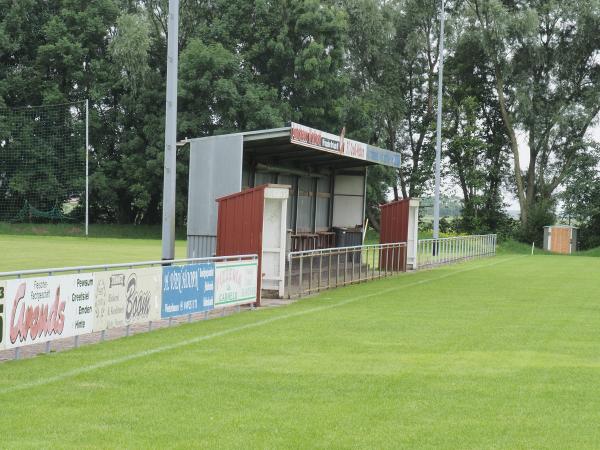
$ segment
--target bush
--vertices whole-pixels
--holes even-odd
[[[584,250],[600,247],[600,214],[592,217],[586,222],[580,225],[578,235],[579,249]]]
[[[539,201],[528,211],[528,221],[526,225],[522,225],[519,234],[519,240],[528,244],[535,242],[537,247],[543,247],[543,230],[545,226],[552,225],[556,222],[556,216],[554,212],[554,203],[551,201]]]

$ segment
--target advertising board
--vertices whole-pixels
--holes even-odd
[[[163,268],[162,299],[162,303],[161,318],[167,318],[207,311],[213,309],[214,303],[215,263],[203,263],[201,264],[192,264],[176,266],[167,266]]]
[[[100,272],[95,273],[96,281],[95,297],[96,301],[96,310],[93,331],[97,331],[139,323],[160,320],[162,287],[161,283],[162,273],[162,267],[145,268]]]
[[[257,281],[258,261],[237,261],[235,262],[223,262],[215,264],[215,289],[214,308],[253,303],[257,301]]]
[[[6,288],[6,281],[0,281],[0,350],[4,349],[4,323],[5,325],[4,318],[4,304]]]
[[[81,274],[8,280],[5,285],[4,300],[4,347],[12,348],[90,333],[92,329],[94,313],[94,274]]]
[[[401,164],[400,154],[396,152],[393,152],[368,145],[367,148],[367,160],[377,163],[393,167],[399,168]]]
[[[291,143],[300,145],[324,151],[341,154],[350,157],[365,160],[367,156],[367,148],[366,144],[346,138],[343,136],[338,136],[292,122],[291,127]]]
[[[291,143],[293,143],[321,150],[336,153],[340,153],[340,139],[338,136],[295,123],[291,123]]]
[[[358,159],[365,160],[367,151],[367,145],[363,143],[349,139],[344,138],[343,143],[343,154],[350,157]]]

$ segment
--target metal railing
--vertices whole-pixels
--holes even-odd
[[[419,240],[417,246],[417,268],[423,268],[432,267],[470,259],[479,257],[494,256],[496,253],[496,247],[497,235],[492,234],[488,235],[483,235],[463,236],[435,239],[429,239]]]
[[[60,274],[79,274],[89,272],[107,271],[111,269],[130,269],[144,267],[160,267],[176,265],[215,262],[250,261],[258,261],[258,255],[254,254],[242,255],[164,260],[160,260],[80,266],[24,270],[0,272],[0,281],[15,279],[38,275],[47,276],[54,276]],[[50,353],[52,344],[57,342],[63,346],[65,341],[72,339],[72,349],[80,346],[80,339],[85,339],[88,343],[104,341],[108,330],[101,331],[64,338],[58,341],[48,341],[14,348],[14,359],[19,359],[22,349],[38,349],[43,344],[43,350],[29,350],[33,355],[41,352]],[[162,321],[169,328],[174,321],[184,321],[191,322],[194,314],[201,320],[207,319],[209,315],[208,310],[202,313],[182,315],[178,318],[169,317],[168,319],[162,319],[153,324],[158,327]],[[126,337],[130,336],[130,325],[125,325],[122,336]],[[148,321],[147,330],[152,331],[153,321]],[[237,313],[241,310],[239,305],[234,308]],[[136,324],[135,327],[142,328],[143,324]],[[221,311],[221,315],[225,314],[224,307]],[[0,352],[6,352],[11,351],[7,349]],[[216,314],[215,309],[211,313]],[[120,328],[114,328],[118,332]]]
[[[391,243],[389,244],[369,245],[289,252],[286,267],[286,294],[288,298],[304,296],[332,288],[390,276],[406,270],[406,243]]]
[[[41,274],[50,276],[58,274],[81,273],[92,271],[126,268],[143,267],[165,266],[183,264],[189,264],[207,262],[221,262],[247,260],[253,261],[258,259],[258,255],[242,255],[214,257],[192,258],[165,260],[158,260],[138,262],[117,263],[67,267],[23,270],[4,272],[0,272],[0,279],[7,278],[20,278],[24,276],[35,275]]]

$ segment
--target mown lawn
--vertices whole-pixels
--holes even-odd
[[[0,420],[4,424],[0,447],[117,448],[474,448],[600,448],[600,278],[599,258],[505,255],[330,291],[285,307],[243,313],[216,320],[188,324],[65,352],[0,364]]]
[[[30,269],[99,264],[157,260],[161,260],[161,241],[156,239],[114,238],[94,238],[51,236],[19,235],[0,235],[0,271],[12,271]],[[176,257],[185,258],[186,254],[185,241],[176,241]]]

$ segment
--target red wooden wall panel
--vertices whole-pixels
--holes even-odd
[[[258,254],[257,304],[260,304],[261,281],[263,220],[264,210],[264,191],[267,185],[254,188],[245,190],[238,193],[217,199],[218,207],[217,241],[216,256],[227,256],[247,254]]]
[[[408,198],[385,204],[380,206],[381,213],[380,228],[380,244],[391,243],[408,242],[409,214],[410,199]],[[380,263],[384,269],[388,270],[403,271],[406,269],[406,247],[399,250],[383,250]]]

